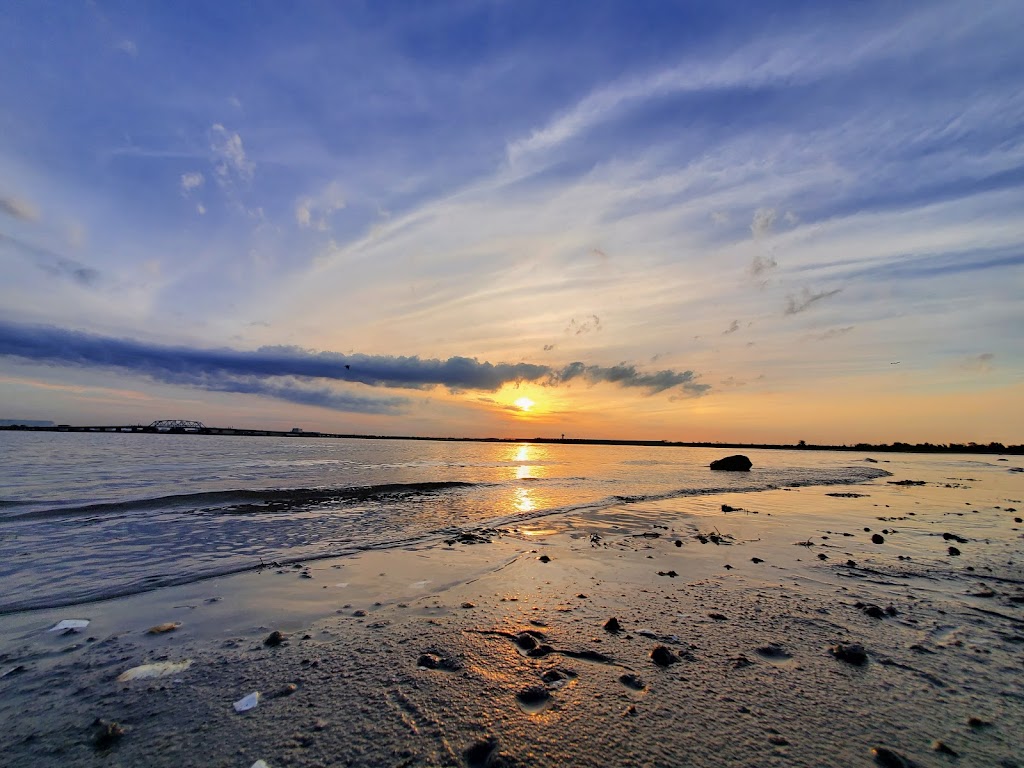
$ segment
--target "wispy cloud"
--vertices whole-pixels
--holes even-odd
[[[247,157],[240,133],[230,131],[219,123],[213,125],[210,130],[210,149],[213,155],[214,169],[217,180],[223,186],[230,186],[237,182],[247,183],[252,180],[255,170],[255,164]]]
[[[6,246],[31,262],[36,268],[53,277],[66,278],[83,287],[96,287],[100,282],[103,275],[100,271],[79,261],[40,247],[35,246],[13,237],[0,233],[0,247]]]
[[[183,195],[188,196],[192,191],[202,187],[205,181],[205,176],[200,172],[195,171],[182,174],[180,178],[180,187]]]
[[[814,293],[804,287],[798,295],[790,295],[786,297],[786,306],[784,310],[784,315],[793,315],[805,311],[814,304],[828,298],[836,295],[842,291],[842,289],[836,289]]]
[[[345,207],[346,201],[340,183],[332,182],[319,194],[315,196],[307,196],[300,199],[295,205],[295,218],[300,227],[326,231],[329,227],[329,222],[331,215]]]
[[[33,222],[39,220],[39,213],[37,208],[27,201],[13,197],[0,197],[0,211],[10,216],[24,221]]]

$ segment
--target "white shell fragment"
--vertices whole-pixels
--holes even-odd
[[[234,703],[233,706],[236,712],[241,713],[253,709],[258,705],[260,696],[259,692],[253,692],[242,699]]]
[[[82,629],[88,626],[90,622],[89,620],[79,619],[64,619],[47,631],[60,631],[70,629]]]
[[[268,764],[264,760],[260,759],[253,764],[250,768],[269,768]]]
[[[185,660],[180,662],[160,662],[142,665],[130,669],[121,674],[117,679],[119,681],[125,681],[158,678],[176,674],[188,668],[192,665],[192,660]]]

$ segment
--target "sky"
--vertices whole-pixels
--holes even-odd
[[[1019,2],[815,2],[521,1],[223,3],[37,0],[9,4],[0,21],[0,418],[79,424],[133,424],[177,417],[222,426],[376,434],[853,444],[859,442],[1024,442],[1024,8]]]

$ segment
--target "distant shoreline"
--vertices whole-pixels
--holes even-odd
[[[841,445],[797,444],[764,444],[729,442],[606,439],[602,438],[560,438],[542,437],[520,438],[476,437],[456,437],[330,433],[317,431],[289,431],[209,427],[160,429],[144,425],[98,426],[77,426],[67,425],[39,426],[15,424],[0,426],[0,431],[89,433],[168,434],[187,434],[199,436],[227,436],[394,440],[420,441],[552,444],[673,447],[731,449],[812,450],[902,453],[946,453],[1024,455],[1024,445],[957,443],[950,444],[910,443]]]

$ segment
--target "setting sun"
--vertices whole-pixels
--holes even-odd
[[[526,397],[522,397],[513,402],[518,407],[523,411],[530,411],[535,404],[532,400]]]

